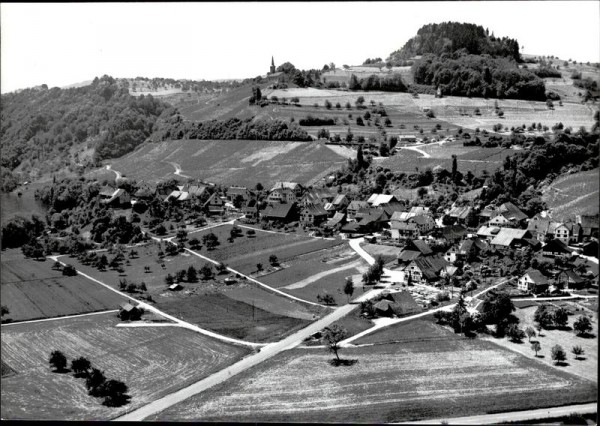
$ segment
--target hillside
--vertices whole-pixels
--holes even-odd
[[[3,176],[8,172],[20,174],[23,180],[32,180],[42,175],[86,165],[105,158],[117,157],[131,151],[152,133],[157,118],[165,111],[168,115],[169,105],[150,96],[135,98],[113,78],[105,76],[84,87],[66,89],[54,88],[28,89],[20,92],[2,95],[1,129],[0,140],[2,158]]]
[[[128,177],[138,180],[156,181],[179,176],[184,179],[193,178],[224,185],[242,185],[253,187],[259,182],[268,187],[278,181],[292,181],[308,185],[335,171],[347,162],[347,158],[337,153],[320,143],[231,140],[208,141],[204,140],[179,140],[145,144],[132,153],[112,162],[112,169]]]
[[[561,220],[569,218],[575,215],[586,214],[591,215],[598,214],[599,209],[598,205],[599,193],[599,168],[595,169],[566,175],[560,177],[543,189],[542,201],[546,202],[555,220]]]

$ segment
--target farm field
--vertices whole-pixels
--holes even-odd
[[[507,99],[497,99],[471,98],[448,96],[441,98],[436,98],[432,95],[419,94],[419,98],[414,98],[408,93],[384,92],[358,92],[294,88],[296,89],[282,89],[267,93],[269,97],[275,95],[280,98],[285,97],[298,96],[302,106],[319,104],[322,112],[326,109],[322,107],[326,98],[333,103],[339,102],[343,105],[349,101],[354,106],[354,102],[358,96],[364,96],[367,105],[372,100],[377,103],[382,102],[388,112],[393,109],[408,111],[418,113],[424,108],[431,108],[438,120],[449,123],[452,128],[464,127],[473,130],[477,128],[491,130],[494,124],[501,123],[508,127],[539,122],[550,127],[560,121],[566,126],[576,128],[583,126],[590,129],[593,123],[593,112],[592,107],[572,102],[565,102],[562,107],[556,106],[554,110],[549,110],[544,102]],[[495,101],[505,113],[502,119],[495,115]],[[413,122],[406,120],[406,127],[412,129]],[[480,108],[480,115],[475,115],[475,108]],[[397,122],[392,118],[395,128],[401,121]],[[425,130],[430,130],[426,125]]]
[[[398,255],[402,249],[398,247],[392,246],[365,243],[360,245],[367,253],[374,257],[381,255],[385,262],[386,263],[396,259]]]
[[[432,169],[439,165],[447,170],[451,170],[452,166],[452,158],[425,158],[416,152],[404,149],[392,157],[387,157],[378,163],[379,166],[398,172],[413,173],[417,170],[422,171],[428,168]],[[473,160],[469,159],[465,160],[458,156],[457,161],[458,170],[462,173],[470,171],[476,175],[480,174],[484,169],[491,173],[497,168],[502,165],[501,161],[493,161]]]
[[[268,187],[279,181],[292,181],[307,185],[320,179],[345,164],[348,159],[337,154],[319,142],[295,142],[224,140],[220,141],[198,140],[176,140],[144,144],[137,150],[112,162],[112,168],[131,178],[152,181],[174,177],[175,167],[172,163],[177,164],[182,170],[183,175],[211,182],[217,182],[223,185],[241,185],[253,188],[259,182]]]
[[[127,299],[107,289],[80,276],[69,277],[62,275],[61,271],[52,270],[53,262],[49,260],[39,261],[25,258],[19,250],[12,249],[3,251],[0,275],[1,279],[0,296],[3,305],[7,306],[10,312],[8,316],[13,322],[62,316],[116,309]]]
[[[2,338],[1,353],[3,362],[16,371],[16,375],[2,378],[2,418],[14,420],[107,420],[184,387],[225,367],[240,359],[249,353],[248,349],[226,343],[177,327],[115,328],[118,319],[112,313],[90,317],[67,319],[31,324],[16,324],[2,327]],[[81,355],[87,357],[94,367],[104,370],[106,377],[121,380],[129,387],[130,403],[122,407],[114,408],[102,406],[102,400],[88,396],[83,379],[73,377],[72,373],[60,374],[52,372],[47,360],[50,352],[55,349],[61,350],[70,360]]]
[[[137,248],[139,256],[129,260],[130,265],[125,267],[125,273],[121,274],[114,270],[99,271],[95,268],[81,264],[75,259],[68,259],[76,268],[89,275],[118,289],[120,280],[126,279],[137,284],[144,281],[157,309],[207,329],[235,338],[262,341],[276,339],[321,315],[323,309],[307,305],[270,292],[242,279],[231,285],[225,285],[224,279],[234,274],[219,274],[208,280],[203,280],[199,278],[197,282],[181,282],[182,289],[178,291],[168,291],[165,279],[168,273],[174,276],[178,270],[187,270],[189,266],[194,266],[198,271],[206,262],[188,253],[182,253],[175,256],[166,256],[162,261],[165,265],[164,270],[158,263],[158,245],[154,243]],[[145,272],[144,267],[150,267],[150,273]],[[135,292],[132,297],[139,297]]]
[[[252,342],[270,342],[277,341],[289,334],[306,326],[313,321],[274,314],[252,305],[252,301],[242,302],[232,299],[221,293],[209,292],[202,294],[187,295],[183,298],[162,298],[154,305],[159,309],[199,326],[227,336]]]
[[[564,302],[566,306],[570,306],[574,314],[569,316],[568,326],[571,330],[563,330],[555,329],[542,331],[542,336],[533,337],[532,341],[537,340],[541,346],[540,356],[536,358],[535,352],[531,350],[528,339],[524,339],[522,343],[512,343],[507,338],[501,339],[489,338],[492,342],[520,353],[527,357],[548,365],[559,370],[568,372],[598,382],[598,322],[596,317],[589,309],[585,311],[592,324],[593,329],[591,337],[578,337],[572,330],[573,322],[584,312],[581,307],[578,311],[574,311],[574,307],[580,307],[575,304]],[[533,316],[538,306],[531,306],[516,310],[515,314],[520,320],[520,326],[524,329],[529,326],[534,326]],[[567,354],[566,365],[555,366],[551,358],[551,348],[557,344],[561,345]],[[572,346],[579,345],[585,350],[585,354],[577,361],[571,352]]]
[[[542,198],[547,204],[552,213],[552,217],[556,220],[564,220],[579,214],[598,214],[599,185],[599,175],[600,171],[597,167],[596,169],[576,173],[561,177],[544,189]]]
[[[386,422],[409,421],[427,418],[463,416],[473,414],[596,401],[597,390],[594,384],[539,363],[486,341],[455,338],[453,333],[443,330],[449,335],[443,344],[426,340],[432,332],[427,330],[420,336],[424,339],[397,344],[391,344],[341,349],[340,357],[356,361],[352,366],[334,367],[329,362],[334,356],[322,348],[299,348],[284,352],[207,392],[201,393],[164,411],[151,419],[222,421],[241,419],[253,421],[352,422]]]
[[[268,268],[270,255],[275,254],[280,262],[284,262],[295,257],[345,244],[342,240],[332,240],[320,239],[288,234],[263,232],[257,229],[255,237],[249,237],[245,234],[241,237],[236,238],[233,243],[227,242],[232,226],[227,224],[213,229],[191,234],[201,241],[203,236],[212,232],[217,236],[220,243],[214,250],[209,251],[203,247],[198,253],[220,262],[225,262],[228,266],[245,274],[256,273],[256,264],[261,262],[266,270]]]
[[[294,296],[311,301],[317,301],[317,296],[327,294],[333,296],[337,305],[344,305],[348,302],[347,297],[343,291],[346,278],[352,277],[354,285],[354,293],[351,300],[360,296],[370,289],[362,286],[361,281],[361,275],[368,268],[365,266],[359,266],[330,274],[302,287],[293,289],[283,288],[281,290]]]

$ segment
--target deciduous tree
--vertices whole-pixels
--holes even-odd
[[[344,328],[336,324],[327,327],[323,330],[322,341],[327,346],[330,351],[334,353],[338,362],[340,361],[339,352],[340,347],[339,343],[345,339],[347,335],[347,330]]]
[[[552,360],[554,360],[556,365],[566,360],[566,354],[564,350],[561,346],[557,344],[557,345],[553,346],[551,350],[551,356]]]
[[[52,367],[58,372],[60,372],[64,371],[67,365],[67,361],[66,357],[61,351],[55,350],[51,353],[51,354],[49,358],[49,362]]]

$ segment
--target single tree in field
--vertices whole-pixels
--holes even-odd
[[[521,342],[522,340],[526,335],[526,333],[516,324],[511,324],[507,327],[506,332],[506,334],[512,342]]]
[[[541,332],[543,328],[541,324],[539,323],[535,323],[535,328],[537,331],[539,337],[542,337]]]
[[[75,376],[81,377],[87,375],[88,372],[91,367],[91,363],[90,362],[87,358],[83,357],[80,357],[71,361],[71,370],[74,372]]]
[[[556,365],[557,365],[561,362],[566,360],[566,354],[564,350],[561,346],[557,344],[557,345],[553,346],[551,350],[551,356],[552,360],[554,360]]]
[[[263,266],[262,263],[257,263],[256,266],[257,269],[257,273],[259,273],[263,270]]]
[[[340,326],[336,324],[330,327],[326,327],[323,331],[322,340],[325,345],[327,345],[328,349],[335,354],[338,363],[340,361],[339,352],[340,347],[339,343],[346,338],[347,334],[347,330]]]
[[[187,270],[187,282],[192,283],[197,282],[198,278],[197,275],[197,271],[192,264],[191,264]]]
[[[116,380],[107,380],[102,386],[101,394],[105,396],[103,403],[103,405],[112,406],[118,406],[123,405],[130,398],[126,395],[128,391],[128,387],[123,382]]]
[[[86,383],[85,384],[89,395],[94,396],[102,396],[103,385],[106,380],[104,373],[100,370],[93,368],[89,374],[86,379]]]
[[[355,103],[358,108],[362,107],[364,104],[365,100],[363,96],[359,96],[355,102]]]
[[[536,341],[531,344],[531,348],[534,352],[535,350],[535,354],[536,358],[538,356],[538,352],[541,350],[541,346],[539,342]]]
[[[213,271],[211,266],[209,263],[205,263],[201,269],[200,270],[200,274],[202,275],[202,279],[205,280],[211,279],[213,276]]]
[[[572,348],[572,352],[575,356],[575,359],[578,360],[580,356],[584,355],[585,353],[584,349],[579,345],[577,345]]]
[[[273,254],[269,256],[269,263],[273,266],[278,266],[279,264],[279,263],[278,259],[276,255]]]
[[[529,340],[529,342],[531,342],[531,338],[536,336],[536,333],[532,326],[528,326],[525,330],[525,332]]]
[[[218,237],[213,233],[212,232],[208,234],[203,236],[203,244],[207,247],[208,251],[213,249],[217,246],[219,245]]]
[[[582,336],[587,334],[592,331],[592,326],[590,321],[588,317],[586,316],[580,316],[575,321],[573,325],[574,330],[578,336]]]
[[[351,277],[348,277],[345,282],[344,289],[343,288],[344,293],[348,296],[348,302],[352,296],[354,292],[354,286],[353,281]]]
[[[60,351],[56,350],[51,353],[49,360],[50,365],[58,372],[61,372],[65,370],[67,365],[67,361],[66,356]]]

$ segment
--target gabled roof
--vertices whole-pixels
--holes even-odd
[[[346,195],[344,194],[339,194],[333,199],[332,204],[335,206],[339,206],[339,205],[348,201]]]
[[[383,209],[390,217],[395,213],[400,212],[404,212],[405,208],[404,204],[400,202],[390,202],[390,203],[380,206],[379,208]]]
[[[458,240],[464,237],[468,232],[467,228],[462,225],[453,225],[447,226],[442,228],[437,231],[441,237],[445,239],[450,241],[454,240]]]
[[[262,214],[265,217],[273,218],[278,219],[284,219],[288,217],[296,204],[292,203],[290,204],[278,204],[270,205],[266,208]]]
[[[536,269],[530,268],[525,272],[524,276],[526,275],[536,284],[542,284],[540,285],[548,284],[548,280],[540,271]]]
[[[528,235],[528,231],[526,230],[511,228],[501,228],[500,230],[492,240],[490,244],[504,246],[508,247],[516,239],[524,239]]]
[[[349,210],[354,210],[358,211],[361,208],[367,208],[370,206],[369,205],[366,201],[354,200],[355,201],[351,201],[348,207]]]
[[[467,255],[472,248],[473,248],[474,244],[473,240],[467,240],[463,241],[459,248],[458,253],[462,255]]]
[[[419,225],[424,225],[428,223],[433,223],[433,219],[430,216],[421,214],[422,215],[416,215],[409,219],[409,222],[415,223]]]
[[[302,211],[305,214],[311,214],[315,216],[327,216],[327,212],[321,204],[309,203],[308,203],[303,206]]]
[[[503,213],[507,213],[503,216],[507,217],[513,217],[517,220],[521,220],[529,218],[528,216],[520,210],[517,206],[510,202],[506,202],[498,208],[498,212]]]
[[[409,262],[423,255],[420,251],[403,249],[398,255],[398,261],[401,262],[406,263],[404,262]]]
[[[374,206],[378,206],[383,204],[387,204],[394,201],[398,201],[397,200],[394,195],[378,194],[372,194],[366,202]]]
[[[596,215],[577,215],[576,217],[577,221],[581,226],[584,230],[587,229],[597,229],[599,226],[600,217],[597,213]]]
[[[411,240],[405,247],[406,249],[413,250],[413,249],[418,251],[424,255],[425,256],[429,255],[433,253],[433,251],[431,248],[425,241],[421,240]]]
[[[415,216],[408,212],[403,212],[397,211],[392,214],[390,221],[394,221],[403,222],[407,221],[410,217]]]
[[[432,257],[420,257],[414,260],[415,265],[419,268],[425,278],[430,279],[437,279],[439,272],[449,263],[442,257],[434,256]]]
[[[310,190],[304,194],[303,199],[317,203],[321,203],[323,199],[324,200],[331,200],[335,197],[334,196],[331,192],[318,189],[312,189]]]
[[[302,188],[300,184],[295,182],[276,182],[274,186],[272,187],[271,191],[278,189],[284,188],[291,189],[293,192]]]
[[[429,214],[430,213],[430,209],[429,207],[419,206],[413,206],[410,210],[409,212],[415,215]]]
[[[110,198],[103,200],[102,203],[108,204],[112,202],[118,198],[122,195],[126,193],[127,192],[123,189],[116,189],[112,194]]]
[[[564,242],[558,239],[552,239],[552,240],[545,244],[542,249],[543,252],[555,252],[570,253],[574,251],[568,247]]]
[[[417,224],[413,223],[401,222],[395,221],[391,221],[390,224],[390,228],[392,229],[396,229],[406,231],[414,231],[418,230],[418,228]]]
[[[467,218],[468,214],[471,212],[472,208],[469,206],[465,206],[461,207],[454,207],[450,210],[448,214],[449,216],[454,218],[463,220]]]
[[[576,273],[572,270],[565,271],[569,281],[575,283],[581,283],[587,281],[581,277]]]
[[[206,188],[206,186],[200,185],[191,185],[190,187],[189,185],[188,192],[193,196],[200,196],[205,192]]]
[[[120,306],[122,310],[129,312],[135,309],[137,309],[137,306],[135,306],[132,304],[128,302],[121,304]]]
[[[487,237],[493,237],[499,234],[501,229],[500,227],[493,227],[483,226],[477,231],[477,235]]]
[[[333,216],[333,217],[326,222],[325,226],[330,227],[332,228],[341,223],[345,220],[346,216],[346,214],[338,212]]]

